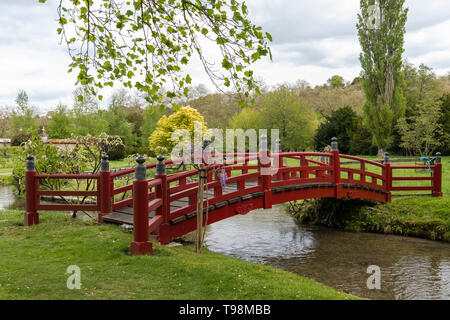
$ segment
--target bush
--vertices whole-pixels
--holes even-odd
[[[107,153],[109,157],[109,160],[119,160],[124,159],[127,155],[126,148],[124,142],[125,138],[124,137],[114,136],[107,136],[106,141],[104,142],[100,142],[99,145],[100,149]],[[119,139],[121,142],[116,143]]]
[[[330,144],[332,137],[337,137],[339,149],[340,153],[349,154],[376,154],[377,149],[372,143],[372,135],[363,125],[362,118],[355,113],[349,106],[332,111],[331,115],[325,115],[325,121],[321,123],[314,138],[315,149],[319,151],[324,150],[325,147]]]
[[[32,135],[31,133],[20,132],[18,133],[12,137],[11,142],[11,146],[20,146],[25,143],[31,139]]]

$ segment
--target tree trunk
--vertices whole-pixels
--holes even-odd
[[[377,158],[384,158],[384,153],[385,153],[383,149],[384,148],[379,147],[378,149]]]

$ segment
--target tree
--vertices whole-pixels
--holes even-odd
[[[47,131],[50,138],[63,139],[70,138],[73,131],[74,131],[73,124],[73,119],[74,121],[73,115],[70,111],[67,106],[60,103],[54,111],[49,112],[50,119],[47,124]]]
[[[335,75],[333,76],[327,80],[327,83],[330,87],[335,88],[342,88],[345,86],[343,77],[342,77],[338,75]]]
[[[400,132],[402,141],[401,146],[409,152],[415,155],[429,155],[441,144],[436,137],[442,135],[442,126],[439,122],[441,115],[440,109],[441,105],[437,100],[428,97],[418,104],[418,112],[415,114],[407,118],[406,117],[399,119],[398,126]]]
[[[19,132],[21,129],[25,132],[29,133],[33,132],[37,132],[39,128],[39,123],[35,116],[36,112],[35,108],[30,105],[27,93],[22,89],[18,94],[15,101],[16,105],[15,109],[11,113],[11,123],[12,131],[15,133]]]
[[[95,97],[87,87],[79,87],[73,92],[74,100],[73,112],[74,114],[74,134],[78,136],[97,135],[107,131],[107,123],[102,115],[102,113],[99,108],[97,99]]]
[[[9,136],[10,132],[11,121],[10,117],[10,113],[6,107],[4,108],[0,108],[0,138],[4,138]]]
[[[160,119],[164,114],[168,115],[168,108],[163,110],[159,108],[155,109],[156,108],[147,108],[144,112],[143,123],[141,128],[142,132],[142,139],[141,139],[143,148],[144,147],[149,147],[149,138],[152,133],[153,133],[157,126],[157,124]]]
[[[393,139],[393,129],[398,119],[404,114],[406,103],[403,93],[405,85],[404,76],[402,70],[402,58],[405,28],[408,10],[403,8],[404,0],[380,0],[376,3],[372,0],[360,0],[361,12],[358,16],[357,28],[361,47],[360,61],[363,70],[361,74],[362,86],[366,99],[363,109],[365,121],[372,132],[374,142],[379,149],[379,155],[383,154],[385,149],[391,146]],[[379,10],[379,26],[374,26],[370,23],[372,18],[370,14],[371,5],[375,5]]]
[[[445,134],[442,130],[442,123],[438,122],[441,117],[442,95],[442,90],[437,79],[435,74],[430,67],[423,64],[416,68],[411,64],[406,62],[404,68],[405,80],[407,84],[405,91],[405,96],[407,103],[405,116],[400,119],[397,128],[398,135],[397,140],[400,146],[409,153],[418,154],[428,154],[439,146],[439,139]]]
[[[363,127],[361,117],[354,112],[351,107],[347,106],[332,111],[330,115],[324,115],[324,121],[320,124],[314,139],[314,146],[317,151],[322,151],[329,145],[332,138],[337,137],[339,144],[339,152],[347,154],[371,154],[371,134]]]
[[[450,155],[450,94],[446,93],[441,99],[441,115],[439,121],[440,126],[441,124],[442,131],[442,135],[439,136],[440,145],[440,149],[443,154]]]
[[[187,106],[179,109],[179,110],[168,117],[163,115],[157,123],[157,127],[151,135],[149,139],[150,150],[157,154],[161,153],[168,154],[170,153],[176,144],[172,139],[172,133],[179,129],[185,129],[190,135],[192,144],[194,137],[195,122],[197,121],[201,122],[202,135],[206,133],[207,128],[203,117],[197,110],[190,107],[191,106]]]
[[[108,111],[104,113],[104,118],[107,124],[107,128],[106,132],[108,135],[117,136],[123,137],[126,145],[131,146],[135,145],[136,141],[136,137],[133,133],[133,125],[126,120],[125,113],[116,105],[114,101],[108,106]]]
[[[234,114],[240,111],[240,109],[236,102],[231,100],[233,99],[226,95],[215,93],[217,94],[211,94],[205,95],[189,101],[189,105],[196,109],[204,116],[205,120],[210,128],[226,129],[227,125]]]
[[[77,80],[83,85],[89,85],[93,92],[106,86],[113,86],[115,80],[121,81],[125,87],[134,88],[145,93],[147,101],[155,103],[161,101],[160,89],[170,83],[172,88],[165,93],[168,98],[188,96],[188,87],[192,80],[189,74],[184,73],[180,66],[185,66],[197,55],[213,83],[219,88],[222,84],[227,87],[232,86],[239,92],[249,95],[249,91],[258,91],[253,78],[253,72],[248,67],[262,57],[271,54],[268,44],[272,36],[248,20],[248,11],[245,3],[234,0],[146,0],[135,0],[131,1],[119,0],[100,1],[86,0],[61,0],[58,8],[59,20],[58,33],[67,44],[72,60],[69,71],[78,70]],[[203,41],[212,42],[220,53],[222,72],[218,71],[201,45]]]

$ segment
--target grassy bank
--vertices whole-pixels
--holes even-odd
[[[314,281],[268,266],[256,265],[205,250],[200,255],[195,254],[192,246],[168,247],[154,243],[154,256],[130,256],[128,248],[132,235],[115,226],[110,225],[96,226],[92,222],[72,221],[67,217],[57,213],[41,213],[41,225],[23,228],[23,213],[16,211],[0,211],[0,299],[345,299],[354,297],[341,293]],[[67,277],[66,270],[69,265],[78,265],[81,270],[81,290],[69,290],[66,286]]]
[[[403,235],[427,238],[435,240],[450,241],[450,157],[442,157],[443,168],[442,187],[443,197],[436,198],[430,197],[393,197],[392,203],[380,204],[356,200],[339,200],[325,199],[306,201],[300,204],[296,211],[296,216],[300,221],[334,227],[350,231],[361,231]]]

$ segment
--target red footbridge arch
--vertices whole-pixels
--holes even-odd
[[[426,191],[428,195],[437,197],[442,196],[442,166],[439,153],[437,154],[435,163],[431,165],[392,165],[387,154],[383,162],[378,162],[358,157],[342,154],[336,149],[329,152],[279,152],[271,153],[267,150],[263,150],[258,153],[244,153],[222,154],[223,164],[207,165],[200,173],[205,179],[205,194],[203,214],[203,225],[210,224],[240,214],[244,214],[259,208],[267,209],[274,205],[296,200],[319,198],[355,198],[371,200],[384,203],[391,201],[392,191]],[[53,211],[91,211],[98,212],[98,224],[108,222],[134,225],[133,231],[134,237],[131,247],[131,254],[151,254],[152,248],[151,237],[164,244],[195,230],[197,226],[198,181],[199,168],[171,174],[166,174],[166,165],[175,166],[176,160],[165,160],[161,155],[156,163],[144,164],[145,159],[138,158],[136,167],[114,172],[110,171],[107,157],[103,158],[100,172],[96,174],[39,174],[35,172],[34,158],[30,155],[27,160],[26,185],[26,202],[25,225],[30,226],[39,223],[38,210]],[[96,190],[85,191],[41,190],[39,182],[43,179],[96,179]],[[42,204],[40,200],[42,196],[59,197],[87,197],[96,198],[96,204]],[[116,186],[121,177],[134,174],[134,180],[131,184]],[[411,186],[412,181],[428,181],[427,186]],[[426,176],[418,176],[413,173],[417,169],[429,172]],[[156,174],[148,179],[148,173],[156,168]],[[227,180],[223,181],[223,172],[226,172]],[[404,175],[399,177],[396,171]],[[123,196],[131,193],[130,197]]]

